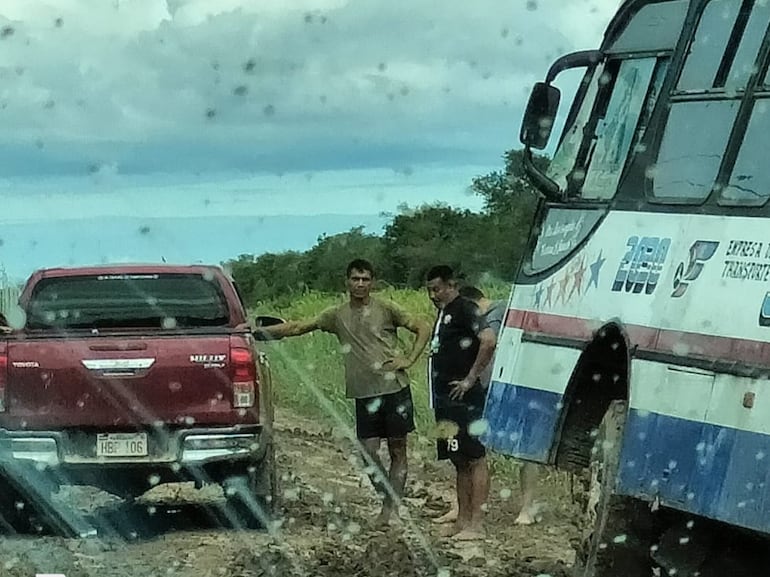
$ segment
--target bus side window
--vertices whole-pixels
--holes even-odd
[[[656,164],[648,168],[646,178],[653,180],[653,193],[655,197],[675,201],[703,201],[709,196],[715,182],[734,120],[740,104],[740,100],[707,101],[680,101],[673,104],[667,121]]]
[[[620,65],[604,116],[597,123],[593,148],[582,189],[582,197],[588,199],[609,199],[614,196],[633,141],[636,137],[638,124],[644,110],[657,61],[655,57],[624,60]]]
[[[755,102],[749,123],[730,178],[721,195],[721,201],[726,204],[734,204],[756,206],[763,205],[770,197],[770,167],[768,169],[766,140],[770,130],[770,100],[762,99]]]
[[[702,14],[695,36],[692,41],[687,59],[679,79],[677,90],[681,92],[700,92],[709,89],[713,86],[742,4],[741,0],[711,0]]]

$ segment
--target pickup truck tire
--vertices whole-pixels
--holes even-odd
[[[627,401],[612,401],[599,426],[587,474],[588,491],[586,497],[586,504],[582,517],[582,540],[577,552],[575,577],[649,577],[652,573],[652,562],[650,552],[652,541],[652,524],[653,514],[647,505],[641,501],[614,494],[614,486],[619,467],[621,444],[627,413]]]
[[[275,446],[271,441],[262,460],[250,466],[243,474],[231,477],[225,480],[223,487],[230,512],[236,517],[235,521],[240,525],[251,528],[268,528],[273,521],[278,510],[278,487],[275,452]]]

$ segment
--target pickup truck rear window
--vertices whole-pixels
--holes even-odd
[[[27,329],[48,329],[135,328],[148,327],[165,329],[225,326],[229,323],[229,311],[226,299],[216,281],[197,274],[162,274],[116,275],[102,275],[44,278],[36,285],[27,308]]]

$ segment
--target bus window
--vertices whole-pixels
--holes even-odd
[[[755,72],[756,62],[759,50],[770,21],[770,3],[766,0],[756,2],[746,25],[744,34],[731,66],[729,75],[724,86],[729,90],[744,90],[751,75]]]
[[[657,60],[655,57],[622,61],[604,117],[598,121],[596,129],[596,140],[582,189],[582,197],[591,200],[612,198],[615,192],[643,110]]]
[[[678,91],[687,92],[700,92],[712,88],[742,3],[736,0],[711,0],[704,11],[701,18],[684,67],[680,76],[678,86]]]
[[[608,81],[608,76],[604,72],[604,65],[600,64],[594,68],[593,73],[587,72],[589,85],[579,109],[571,126],[565,127],[562,140],[549,165],[547,175],[551,180],[558,184],[561,190],[567,190],[567,176],[573,169],[584,135],[584,129],[591,115],[599,87]]]
[[[727,204],[754,205],[763,205],[770,196],[770,169],[767,165],[767,154],[766,143],[767,135],[770,131],[770,100],[758,100],[755,104],[742,145],[738,154],[731,178],[721,194],[722,201]]]
[[[679,101],[672,105],[661,144],[656,165],[647,171],[647,177],[653,179],[653,193],[655,197],[677,201],[703,201],[708,197],[712,189],[723,157],[728,139],[740,104],[740,100]]]

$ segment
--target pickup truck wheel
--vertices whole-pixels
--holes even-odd
[[[248,527],[257,526],[265,528],[272,522],[278,509],[278,496],[277,477],[274,445],[271,442],[262,461],[252,464],[244,474],[231,477],[224,482],[223,486],[230,510],[238,517],[239,521]]]
[[[652,524],[653,514],[647,505],[641,501],[614,494],[613,490],[619,467],[621,443],[627,412],[627,401],[612,401],[599,427],[586,477],[588,487],[582,521],[583,537],[577,552],[575,577],[650,577],[653,573],[649,547],[652,543]]]

